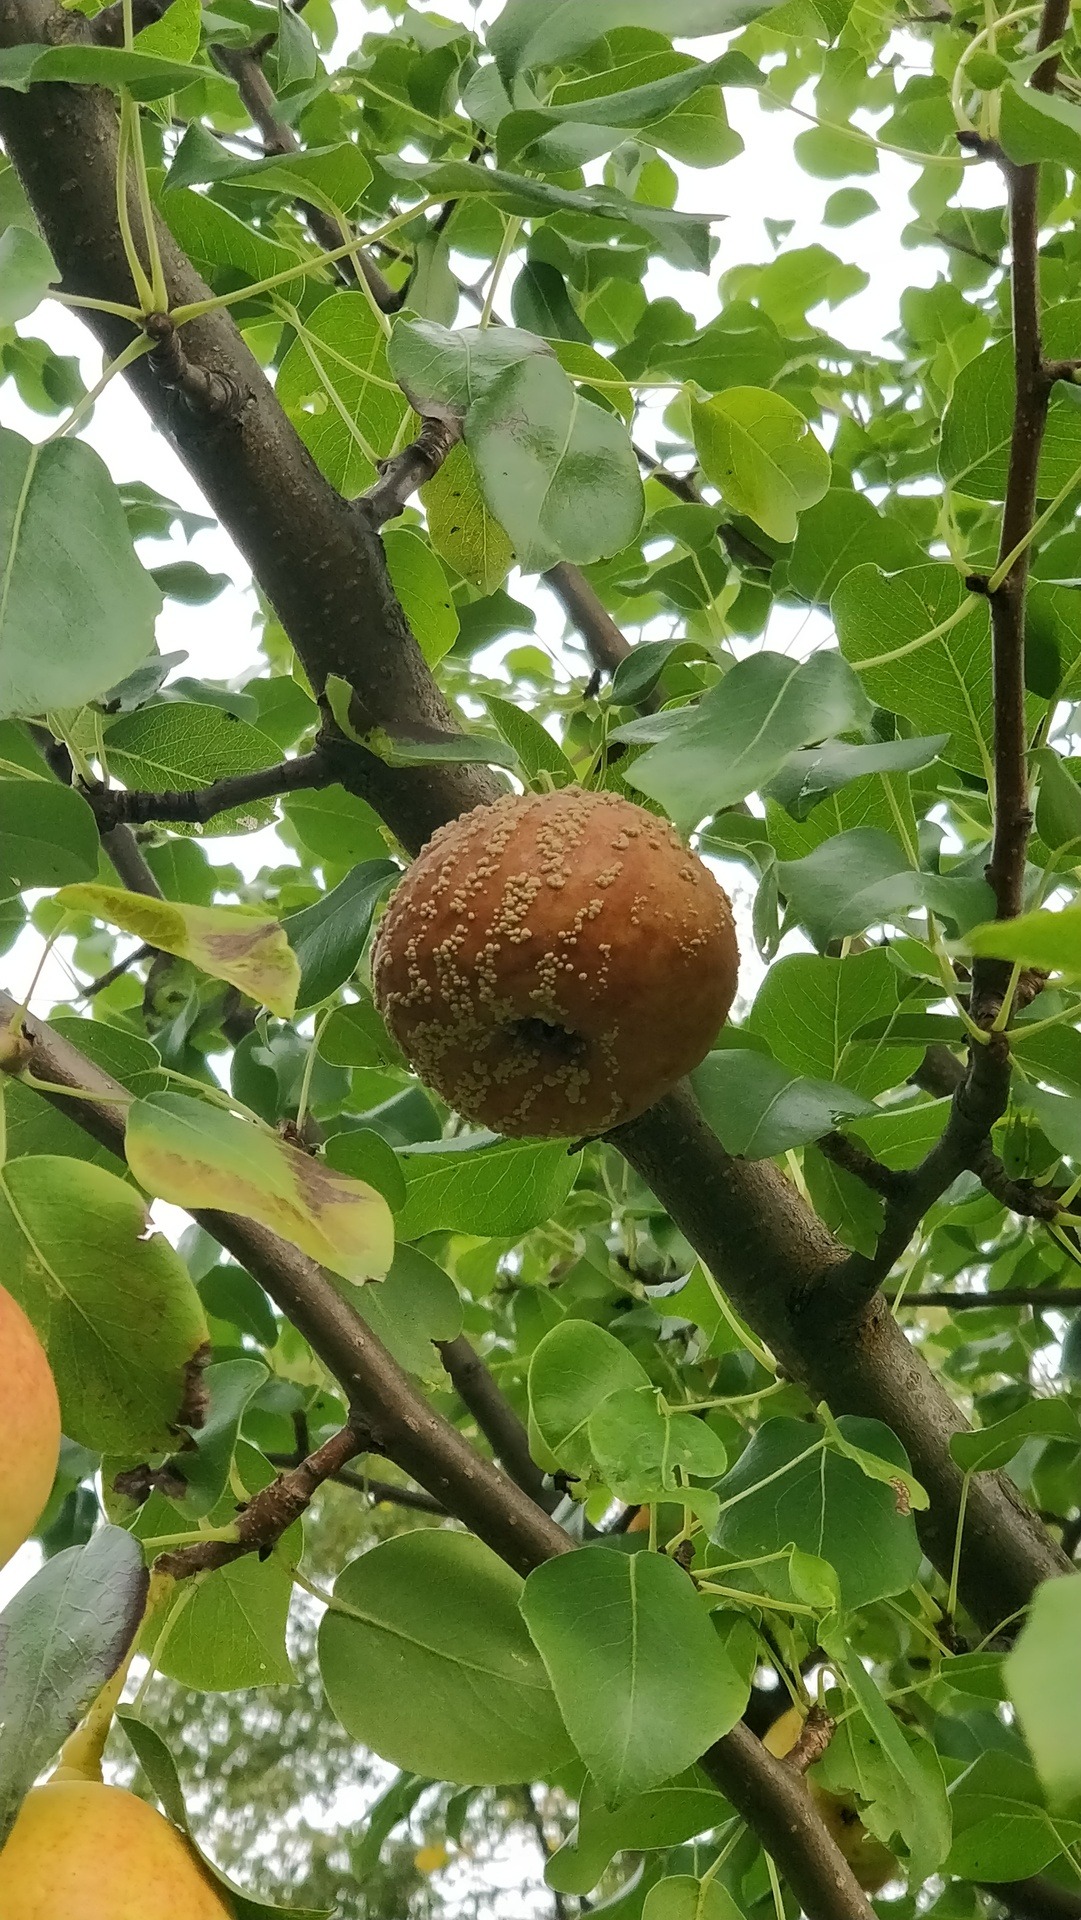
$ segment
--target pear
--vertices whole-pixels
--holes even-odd
[[[28,1794],[7,1843],[0,1852],[0,1912],[5,1920],[233,1920],[232,1907],[218,1890],[184,1837],[156,1810],[126,1790],[87,1779],[57,1777]]]
[[[29,1536],[47,1502],[54,1483],[60,1444],[60,1415],[56,1389],[45,1352],[31,1323],[14,1298],[0,1287],[0,1568],[6,1563]]]
[[[861,1888],[872,1893],[880,1891],[890,1879],[900,1875],[899,1864],[891,1851],[868,1831],[861,1818],[855,1796],[833,1793],[810,1779],[807,1784],[818,1813]],[[783,1758],[797,1743],[803,1724],[803,1716],[797,1707],[791,1706],[775,1721],[764,1736],[763,1744],[774,1757]]]

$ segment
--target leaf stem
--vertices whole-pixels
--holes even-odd
[[[169,316],[178,329],[196,319],[267,292],[343,259],[352,257],[358,244],[367,246],[377,242],[391,232],[413,220],[434,205],[439,204],[438,196],[428,196],[405,212],[396,216],[371,233],[359,235],[342,246],[320,254],[264,279],[208,300],[189,303],[172,310]]]

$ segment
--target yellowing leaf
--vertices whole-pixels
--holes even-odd
[[[288,1018],[295,1009],[301,970],[281,925],[256,906],[204,907],[154,899],[117,888],[94,884],[76,884],[60,889],[55,897],[61,906],[90,914],[136,936],[152,946],[187,960],[211,976],[228,982],[281,1017]]]
[[[183,1208],[208,1207],[241,1213],[276,1232],[346,1280],[357,1281],[383,1277],[391,1264],[394,1245],[393,1217],[384,1198],[364,1182],[335,1170],[270,1133],[211,1104],[181,1095],[164,1093],[136,1103],[130,1108],[126,1136],[127,1159],[135,1176],[148,1191]]]
[[[485,506],[472,457],[464,444],[457,444],[432,480],[421,491],[433,550],[487,596],[504,582],[513,558],[510,540]]]

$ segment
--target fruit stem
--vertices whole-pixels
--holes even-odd
[[[114,1716],[124,1690],[131,1665],[141,1637],[137,1629],[125,1656],[117,1669],[95,1699],[86,1716],[62,1748],[57,1766],[50,1780],[78,1779],[99,1783],[103,1780],[102,1758]],[[175,1583],[172,1575],[151,1571],[147,1599],[140,1626],[157,1610]]]

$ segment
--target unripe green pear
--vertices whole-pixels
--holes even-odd
[[[5,1920],[233,1920],[232,1911],[179,1831],[156,1810],[126,1790],[85,1779],[57,1777],[27,1795],[9,1839],[0,1852],[0,1912]]]
[[[56,1389],[45,1353],[33,1327],[18,1303],[0,1286],[0,1568],[28,1538],[52,1491],[59,1454],[60,1416]]]

